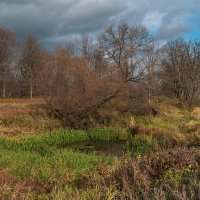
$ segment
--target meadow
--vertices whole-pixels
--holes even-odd
[[[22,100],[18,99],[4,100],[0,100],[0,199],[5,200],[19,199],[64,200],[82,200],[143,199],[200,199],[200,108],[197,107],[189,108],[179,101],[172,99],[160,98],[156,100],[156,104],[159,110],[159,114],[154,116],[150,115],[136,115],[121,120],[121,124],[104,127],[99,126],[93,129],[85,130],[63,129],[59,121],[49,116],[49,114],[42,99]],[[127,125],[131,121],[132,126]]]

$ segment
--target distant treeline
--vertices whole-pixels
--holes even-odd
[[[18,98],[43,96],[47,98],[49,103],[57,116],[64,121],[71,121],[71,126],[75,126],[76,121],[82,119],[96,118],[104,112],[99,113],[99,109],[108,105],[121,113],[142,111],[146,107],[150,108],[152,103],[152,97],[157,96],[161,96],[175,97],[183,100],[191,106],[193,104],[199,101],[200,93],[200,42],[196,41],[186,41],[180,38],[176,40],[167,42],[165,45],[159,45],[158,41],[141,25],[137,26],[129,26],[126,22],[122,22],[117,25],[109,25],[97,38],[93,38],[86,34],[82,35],[74,41],[56,47],[53,53],[47,51],[32,35],[28,35],[21,43],[17,42],[14,33],[10,30],[4,28],[0,28],[0,94],[2,98]]]

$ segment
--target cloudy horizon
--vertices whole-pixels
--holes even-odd
[[[85,33],[93,34],[97,34],[110,24],[119,22],[121,20],[126,20],[130,25],[139,24],[143,25],[161,41],[173,40],[179,37],[183,37],[186,39],[200,39],[200,16],[199,12],[200,8],[200,0],[173,0],[161,0],[157,1],[153,0],[108,0],[49,0],[48,2],[44,0],[0,0],[0,27],[5,27],[11,29],[16,35],[18,39],[21,39],[30,33],[37,37],[43,45],[49,48],[55,44],[63,43],[77,35]]]

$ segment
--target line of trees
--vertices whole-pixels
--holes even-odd
[[[165,95],[185,100],[190,106],[199,101],[200,95],[200,42],[196,41],[186,41],[182,39],[171,41],[160,47],[158,43],[145,27],[141,26],[130,26],[125,22],[121,22],[120,24],[107,27],[95,40],[86,34],[74,41],[69,42],[64,45],[56,47],[55,52],[51,53],[46,50],[32,35],[28,35],[22,43],[17,42],[14,33],[8,29],[0,28],[0,94],[2,98],[27,97],[31,98],[41,96],[47,99],[54,114],[62,120],[64,125],[76,128],[79,127],[87,127],[97,121],[104,123],[112,121],[110,115],[118,117],[116,113],[139,112],[144,112],[151,109],[153,96]]]

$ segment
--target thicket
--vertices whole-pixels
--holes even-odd
[[[121,116],[125,117],[131,114],[143,114],[147,113],[156,114],[160,114],[153,102],[154,97],[159,96],[166,96],[183,100],[190,106],[199,102],[200,92],[200,43],[197,41],[186,41],[182,39],[171,41],[160,47],[154,37],[142,26],[129,26],[125,21],[117,25],[111,25],[104,30],[95,40],[86,34],[74,41],[69,42],[56,48],[55,52],[49,52],[39,43],[37,39],[30,35],[26,37],[23,43],[17,43],[14,34],[9,30],[0,27],[0,93],[2,98],[29,97],[44,97],[53,115],[61,120],[64,126],[74,128],[81,128],[85,129],[92,128],[100,124],[105,125],[116,124]]]

